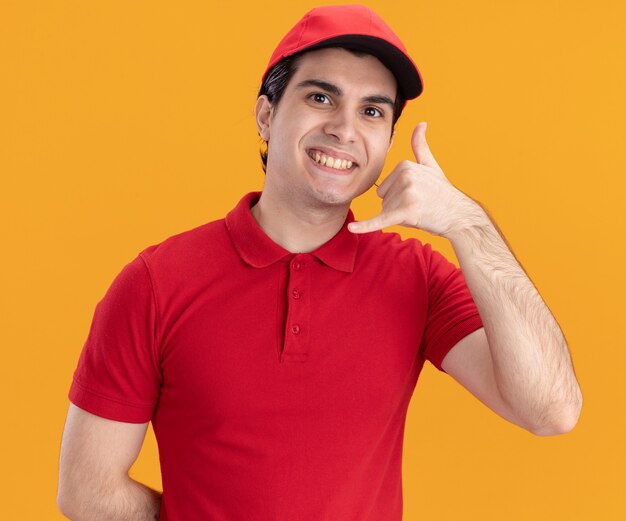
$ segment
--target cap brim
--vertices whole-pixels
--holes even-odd
[[[398,87],[405,99],[413,99],[419,96],[423,90],[423,83],[419,71],[413,62],[397,47],[380,38],[358,34],[350,34],[330,38],[298,50],[294,55],[303,52],[337,45],[358,51],[366,52],[375,56],[393,73],[398,83]]]

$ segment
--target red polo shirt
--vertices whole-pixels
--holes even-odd
[[[345,225],[354,220],[351,210],[341,230],[330,241],[311,253],[292,254],[272,241],[257,224],[249,209],[260,193],[248,193],[226,217],[173,236],[144,250],[120,272],[97,306],[68,397],[79,408],[112,420],[141,423],[152,421],[159,449],[163,486],[161,521],[400,521],[402,517],[401,469],[403,434],[407,407],[426,358],[438,367],[451,346],[483,325],[460,270],[428,245],[390,233],[352,234]]]

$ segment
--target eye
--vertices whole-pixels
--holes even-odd
[[[329,99],[325,94],[321,93],[314,93],[309,96],[309,98],[318,103],[322,104],[326,104],[331,103]]]
[[[384,116],[383,112],[379,109],[374,107],[367,107],[365,110],[366,115],[374,117],[382,117]]]

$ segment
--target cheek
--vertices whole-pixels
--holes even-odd
[[[304,161],[300,150],[301,140],[304,132],[301,126],[295,119],[288,121],[281,121],[280,125],[275,126],[269,142],[268,149],[269,159],[274,167],[291,173],[298,162]]]
[[[388,141],[381,139],[372,144],[370,148],[370,162],[372,166],[378,169],[382,169],[383,166],[386,159],[389,147],[388,146]]]
[[[284,118],[272,128],[272,137],[275,141],[277,146],[284,150],[291,148],[294,149],[298,147],[302,138],[307,132],[307,128],[308,128],[306,120],[297,114],[294,114],[290,117]]]

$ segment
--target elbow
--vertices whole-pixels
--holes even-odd
[[[65,517],[71,520],[76,521],[86,518],[85,512],[81,511],[80,506],[86,504],[85,497],[80,486],[70,482],[61,476],[58,483],[56,502],[59,510]]]
[[[76,519],[72,508],[69,499],[64,495],[59,492],[57,495],[57,506],[62,515],[69,519]]]
[[[532,433],[538,436],[552,436],[564,434],[571,432],[577,423],[577,420],[564,420],[552,423],[539,426],[532,429],[531,430]]]
[[[562,413],[553,417],[547,422],[543,422],[537,425],[533,428],[529,430],[534,434],[538,436],[551,436],[569,433],[574,429],[578,422],[582,408],[582,396],[579,392],[578,398],[575,404],[570,404],[566,407],[562,408]]]
[[[72,495],[69,493],[67,485],[66,486],[61,479],[58,486],[56,502],[59,510],[65,517],[72,520],[76,520],[78,519],[76,510],[75,506],[75,501],[72,501]]]

